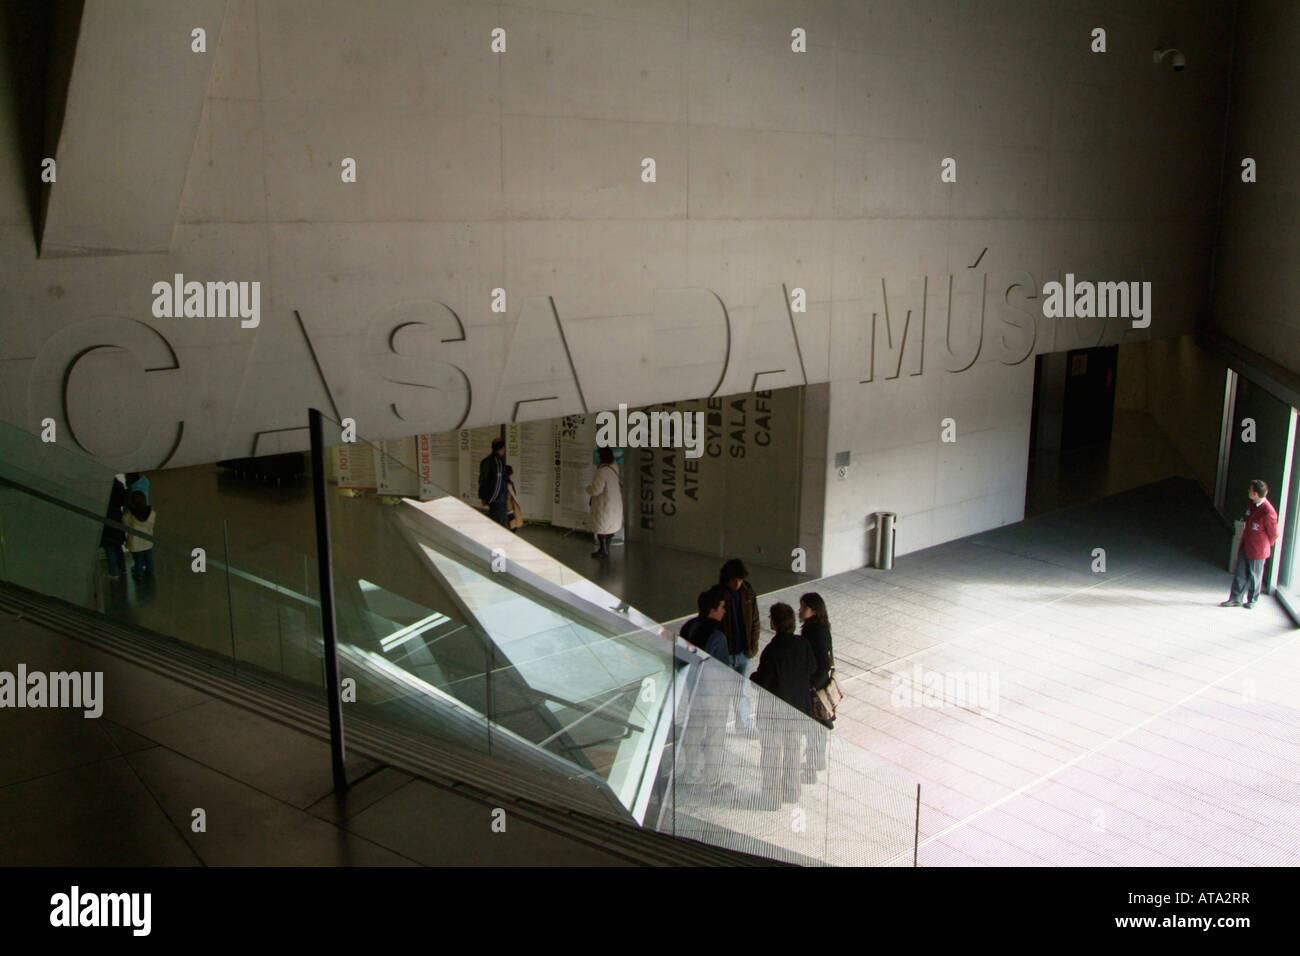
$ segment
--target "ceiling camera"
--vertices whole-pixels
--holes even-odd
[[[1182,51],[1170,48],[1168,49],[1157,48],[1153,53],[1153,62],[1157,64],[1161,63],[1164,59],[1168,58],[1173,69],[1177,72],[1182,72],[1186,66],[1186,58]]]

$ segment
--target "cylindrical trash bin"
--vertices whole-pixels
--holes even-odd
[[[875,517],[875,523],[874,566],[878,569],[887,570],[892,569],[895,550],[895,526],[898,514],[890,512],[876,512]]]
[[[1236,562],[1241,540],[1245,527],[1245,520],[1238,519],[1234,521],[1234,531],[1228,565],[1228,572],[1235,572],[1236,568]]]

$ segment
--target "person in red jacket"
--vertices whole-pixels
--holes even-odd
[[[1249,484],[1248,495],[1250,503],[1244,516],[1245,526],[1241,539],[1230,597],[1219,606],[1228,607],[1243,606],[1248,609],[1253,608],[1261,592],[1261,584],[1264,564],[1279,536],[1276,510],[1266,498],[1268,487],[1264,480],[1254,479]]]

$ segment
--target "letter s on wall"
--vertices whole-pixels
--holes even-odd
[[[1027,288],[1031,291],[1024,297],[1028,299],[1037,299],[1039,295],[1039,288],[1031,274],[1024,270],[1020,270],[1011,274],[1011,280],[1004,289],[1003,298],[1005,306],[1028,319],[1027,323],[1011,321],[1007,318],[1005,312],[999,317],[1003,322],[1015,328],[1022,329],[1028,333],[1028,346],[1019,357],[1014,357],[1015,353],[1011,353],[1011,357],[1001,358],[1002,364],[1018,365],[1034,354],[1037,340],[1037,325],[1039,314],[1031,309],[1022,308],[1012,304],[1011,297],[1012,291],[1018,288]],[[1011,352],[1007,345],[1005,331],[1000,340],[1005,351]],[[1022,276],[1027,282],[1018,281]]]

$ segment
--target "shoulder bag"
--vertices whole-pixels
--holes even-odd
[[[823,688],[813,690],[812,708],[814,717],[824,723],[830,723],[834,721],[838,705],[844,699],[844,694],[835,676],[835,669],[832,655],[829,680]]]

